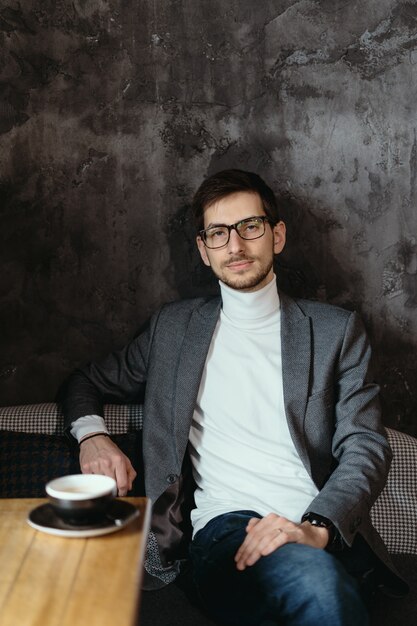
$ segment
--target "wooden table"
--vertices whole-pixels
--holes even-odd
[[[67,538],[49,535],[31,528],[26,521],[29,510],[47,501],[40,499],[0,499],[0,626],[131,626],[137,624],[144,555],[150,515],[149,501],[145,498],[126,498],[140,510],[140,515],[124,528],[115,533],[92,538]]]

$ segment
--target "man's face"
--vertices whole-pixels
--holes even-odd
[[[258,239],[248,240],[242,239],[235,230],[231,230],[228,244],[221,248],[211,249],[206,247],[200,236],[197,237],[197,243],[203,262],[212,269],[217,278],[230,287],[237,290],[248,292],[259,290],[271,281],[273,277],[273,255],[281,252],[285,244],[285,224],[281,221],[272,228],[269,223],[265,223],[265,234]],[[249,217],[266,215],[259,194],[247,192],[236,192],[216,202],[206,209],[204,215],[204,228],[222,224],[231,225]]]

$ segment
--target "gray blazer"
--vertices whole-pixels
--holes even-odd
[[[378,386],[374,384],[370,367],[370,346],[358,315],[327,304],[303,300],[294,300],[280,292],[284,402],[290,431],[299,456],[320,491],[307,510],[331,519],[348,546],[354,545],[356,536],[360,534],[378,558],[385,585],[394,592],[403,592],[404,586],[393,566],[383,542],[371,523],[369,510],[385,484],[392,455],[379,417]],[[163,306],[151,319],[147,330],[120,351],[111,354],[100,363],[93,363],[74,373],[69,379],[64,407],[67,429],[76,418],[90,414],[103,415],[103,403],[110,401],[144,401],[143,449],[146,492],[154,503],[151,545],[159,552],[161,571],[147,570],[167,583],[177,571],[181,547],[189,537],[189,511],[192,505],[193,486],[187,450],[190,425],[209,346],[220,313],[221,299],[216,297],[182,301]]]

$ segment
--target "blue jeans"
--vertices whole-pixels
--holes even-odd
[[[194,581],[201,600],[206,610],[217,622],[229,626],[289,625],[294,626],[363,626],[368,624],[368,614],[359,592],[357,583],[337,558],[323,550],[299,544],[286,544],[268,556],[262,557],[253,565],[242,571],[236,569],[234,556],[246,535],[245,527],[251,517],[262,517],[253,511],[238,511],[217,516],[197,533],[189,548]]]

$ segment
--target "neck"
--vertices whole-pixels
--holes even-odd
[[[231,288],[219,281],[222,299],[222,309],[224,314],[231,320],[239,321],[240,320],[262,320],[277,312],[280,308],[279,297],[276,284],[276,278],[274,274],[273,279],[267,285],[256,291],[246,292],[239,291]]]

